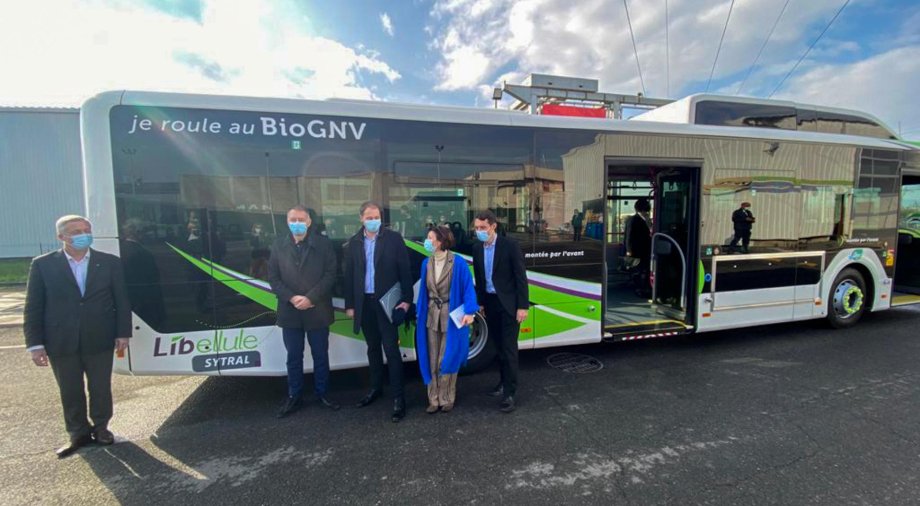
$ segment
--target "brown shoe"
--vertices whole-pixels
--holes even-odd
[[[92,437],[95,442],[100,445],[112,445],[114,442],[114,434],[106,428],[98,428],[94,430]]]
[[[453,403],[450,403],[445,405],[441,407],[442,412],[449,412],[453,409],[454,405]]]
[[[439,406],[435,405],[429,405],[426,409],[426,413],[431,414],[433,414],[437,412],[440,408]]]

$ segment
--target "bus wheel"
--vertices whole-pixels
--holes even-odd
[[[467,362],[461,370],[462,374],[473,373],[482,370],[491,364],[495,357],[495,350],[488,342],[489,333],[487,324],[485,319],[481,313],[476,313],[474,322],[471,327],[470,338],[470,347]]]
[[[855,325],[863,315],[866,305],[865,295],[866,291],[864,278],[857,270],[846,268],[838,275],[833,285],[831,293],[831,306],[827,317],[831,326],[835,328],[846,328]]]

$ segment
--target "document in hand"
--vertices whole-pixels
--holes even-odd
[[[384,312],[391,323],[393,318],[392,313],[393,309],[401,302],[402,294],[401,288],[399,282],[396,282],[379,300],[380,303]]]
[[[461,305],[449,313],[449,315],[454,324],[458,328],[463,328],[462,321],[465,315],[464,307]]]

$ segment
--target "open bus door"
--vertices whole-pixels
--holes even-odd
[[[607,172],[607,230],[605,252],[607,279],[605,295],[605,333],[609,338],[624,339],[682,333],[692,330],[695,324],[695,308],[698,291],[696,282],[699,250],[698,235],[699,211],[699,165],[661,162],[654,163],[630,161],[610,161]],[[645,217],[641,212],[645,201],[651,208]]]
[[[920,303],[920,171],[905,171],[902,175],[900,198],[900,210],[897,249],[895,253],[894,293],[892,299],[892,306]]]

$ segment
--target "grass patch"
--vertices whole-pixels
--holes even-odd
[[[27,280],[29,267],[31,262],[31,258],[9,258],[5,259],[0,259],[0,284],[24,284]]]

